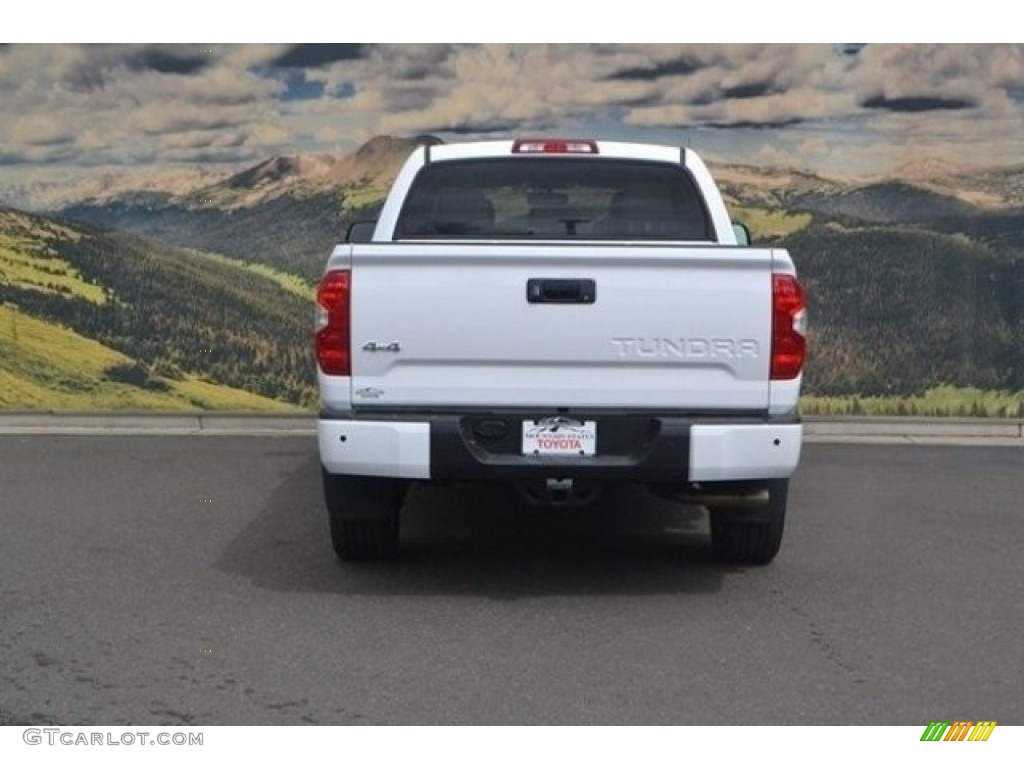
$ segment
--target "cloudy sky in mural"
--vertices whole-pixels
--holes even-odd
[[[448,140],[555,134],[690,144],[714,159],[849,174],[880,173],[909,161],[931,159],[987,165],[1024,163],[1024,45],[891,45],[839,43],[811,45],[572,45],[318,44],[296,45],[0,45],[0,184],[91,173],[99,168],[152,169],[179,164],[256,162],[276,153],[350,151],[375,134],[434,134]]]

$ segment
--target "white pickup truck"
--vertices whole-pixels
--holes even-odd
[[[398,550],[400,509],[409,483],[492,481],[512,484],[533,504],[585,504],[607,483],[641,483],[659,494],[709,508],[712,550],[729,562],[768,563],[780,549],[790,477],[798,464],[803,436],[797,403],[805,354],[805,298],[786,250],[750,247],[729,215],[705,163],[690,149],[590,140],[524,139],[418,147],[396,179],[370,237],[335,247],[318,290],[315,342],[321,400],[318,440],[333,546],[342,559],[389,557]]]

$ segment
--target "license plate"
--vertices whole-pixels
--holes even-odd
[[[596,450],[596,421],[580,421],[563,417],[554,417],[538,420],[523,420],[522,454],[533,455],[593,456]]]

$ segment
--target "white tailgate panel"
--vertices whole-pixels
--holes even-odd
[[[767,409],[771,254],[763,249],[684,246],[551,245],[417,244],[355,246],[353,257],[353,406],[499,406],[682,408],[697,410]],[[597,299],[593,304],[528,304],[525,289],[529,278],[594,279]],[[368,341],[382,346],[398,342],[401,350],[365,351]]]

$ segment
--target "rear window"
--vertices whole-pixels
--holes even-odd
[[[681,165],[616,159],[516,157],[437,162],[424,167],[413,182],[398,221],[394,239],[533,239],[662,240],[711,240],[713,234],[701,196],[689,173]]]

